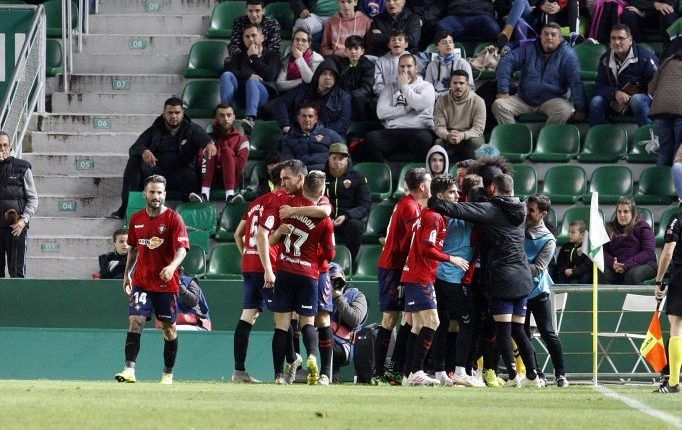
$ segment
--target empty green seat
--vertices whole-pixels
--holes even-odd
[[[198,246],[206,250],[210,248],[210,241],[209,232],[204,230],[200,230],[188,228],[188,234],[191,246]]]
[[[370,163],[360,163],[355,166],[355,170],[363,174],[367,178],[367,182],[370,189],[373,201],[383,201],[392,195],[392,177],[390,167],[384,163]]]
[[[229,39],[232,33],[233,22],[238,17],[246,14],[246,1],[224,1],[216,5],[213,10],[207,36],[213,39]]]
[[[63,72],[63,68],[62,49],[61,44],[58,40],[52,39],[46,39],[46,77],[54,77]]]
[[[574,49],[580,63],[581,69],[581,78],[584,80],[589,80],[593,81],[596,77],[600,57],[607,51],[607,46],[599,44],[582,43],[574,47]]]
[[[577,159],[582,162],[593,163],[613,163],[625,157],[627,149],[627,133],[621,126],[608,124],[602,124],[590,127],[587,134],[583,150],[578,154]]]
[[[550,124],[542,127],[539,134],[537,144],[535,150],[529,157],[532,161],[539,162],[564,162],[576,157],[580,149],[580,134],[577,126],[566,124]]]
[[[135,213],[145,208],[146,206],[146,201],[142,192],[140,191],[130,191],[125,215],[124,226],[129,226],[130,217]]]
[[[184,88],[182,95],[183,106],[188,116],[192,118],[214,118],[216,106],[220,103],[220,85],[218,80],[195,80],[187,83]]]
[[[46,20],[46,38],[58,38],[62,36],[62,0],[48,0],[43,3]],[[74,30],[78,28],[79,17],[78,2],[72,0],[72,15],[71,26]]]
[[[188,275],[198,277],[203,277],[206,270],[206,254],[203,248],[197,245],[190,246],[190,248],[182,263],[182,266],[184,270]]]
[[[489,143],[494,146],[511,162],[520,162],[527,158],[533,150],[533,140],[531,130],[526,126],[522,124],[498,124],[492,131]]]
[[[346,246],[342,245],[336,245],[335,256],[332,261],[340,265],[347,277],[352,276],[353,263],[351,254],[349,250]]]
[[[279,22],[281,30],[281,38],[285,40],[290,40],[292,37],[292,31],[295,21],[294,13],[289,3],[280,1],[267,4],[264,12],[265,16],[275,19]]]
[[[645,147],[647,142],[655,137],[656,134],[653,126],[645,125],[637,129],[634,135],[632,144],[629,152],[626,157],[626,160],[630,163],[642,163],[653,164],[657,162],[658,155],[655,153],[648,153]]]
[[[228,279],[240,277],[242,273],[241,268],[241,262],[242,256],[236,244],[232,243],[222,244],[216,246],[211,253],[208,268],[205,277],[208,279]]]
[[[658,227],[656,231],[656,243],[659,247],[663,245],[664,241],[665,232],[670,222],[675,215],[682,212],[682,207],[673,207],[666,210],[662,213]]]
[[[425,163],[409,163],[404,165],[399,174],[396,190],[393,194],[393,198],[397,200],[405,196],[406,194],[405,182],[404,180],[406,173],[410,170],[414,168],[425,167]]]
[[[339,5],[337,0],[318,0],[313,8],[312,12],[318,15],[323,16],[330,16],[336,13],[339,9]]]
[[[234,233],[248,206],[247,202],[239,204],[230,204],[225,206],[222,211],[218,228],[215,234],[215,240],[219,242],[230,242],[234,241]]]
[[[188,61],[184,74],[185,78],[218,78],[224,70],[224,60],[228,55],[228,50],[226,42],[215,40],[204,40],[193,44],[190,50]]]
[[[670,166],[651,166],[643,171],[640,176],[637,190],[634,195],[635,202],[638,204],[668,204],[674,201],[677,197],[676,191],[672,179]]]
[[[586,227],[589,231],[590,213],[590,206],[574,206],[569,208],[565,211],[557,239],[558,244],[562,245],[568,242],[568,234],[571,222],[578,220],[582,220],[586,223]],[[604,216],[601,209],[598,209],[603,223]]]
[[[631,170],[624,166],[604,166],[596,169],[593,173],[590,182],[590,192],[585,195],[585,202],[591,201],[591,196],[593,192],[599,192],[599,204],[616,204],[621,197],[630,197],[633,193],[633,178]]]
[[[250,145],[250,150],[249,157],[253,159],[263,159],[267,153],[276,150],[282,131],[277,121],[256,121],[249,137]]]
[[[379,238],[386,235],[387,228],[395,206],[390,204],[382,204],[380,205],[376,205],[371,208],[368,218],[367,226],[363,236],[363,242],[377,244]]]
[[[523,199],[537,192],[537,174],[534,167],[529,165],[514,165],[513,168],[514,190],[514,195]]]
[[[543,183],[543,194],[548,195],[554,204],[561,203],[574,203],[579,201],[583,196],[587,190],[587,175],[583,168],[579,166],[567,165],[562,166],[556,166],[547,170]]]
[[[356,263],[355,261],[356,267],[354,274],[354,280],[376,280],[378,272],[377,266],[382,250],[382,245],[378,245],[362,244]]]
[[[176,208],[176,212],[182,217],[187,227],[206,231],[210,233],[215,232],[217,220],[216,208],[213,203],[205,203],[183,202]]]

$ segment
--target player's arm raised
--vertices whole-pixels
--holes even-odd
[[[235,242],[241,254],[245,253],[244,252],[244,236],[246,231],[247,221],[242,219],[238,225],[235,231],[234,236]]]

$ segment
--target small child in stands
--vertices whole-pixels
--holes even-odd
[[[114,251],[105,254],[99,255],[99,279],[123,279],[128,251],[128,247],[127,243],[128,233],[127,229],[118,229],[113,234],[112,238],[114,247]]]
[[[569,227],[569,243],[562,246],[557,257],[556,273],[553,277],[555,283],[573,283],[588,284],[592,282],[592,267],[590,259],[582,252],[582,246],[586,232],[586,225],[584,221],[580,220],[576,220],[571,223]]]

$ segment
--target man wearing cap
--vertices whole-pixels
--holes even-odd
[[[347,146],[342,143],[333,143],[329,149],[329,156],[324,170],[327,179],[326,194],[333,206],[332,218],[334,223],[336,243],[345,245],[349,250],[354,261],[357,256],[365,226],[363,220],[368,216],[371,205],[371,195],[365,176],[353,169]]]

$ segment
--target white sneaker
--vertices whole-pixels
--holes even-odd
[[[413,386],[435,386],[440,385],[440,382],[436,379],[431,378],[422,370],[415,373],[411,373],[408,379],[408,385]]]
[[[262,381],[256,380],[258,379],[254,378],[247,372],[246,371],[234,370],[232,376],[232,382],[239,383],[259,383]]]
[[[453,385],[453,381],[447,374],[447,372],[443,371],[437,371],[435,375],[435,379],[439,381],[441,385],[446,386],[451,386]]]
[[[452,380],[455,385],[463,386],[467,387],[480,388],[486,387],[485,383],[473,376],[468,375],[460,376],[454,373]]]
[[[173,374],[171,373],[162,373],[162,377],[160,383],[160,384],[165,385],[172,385],[173,383]]]
[[[326,386],[330,385],[330,381],[328,376],[325,374],[321,374],[319,377],[318,381],[318,385],[322,385]]]
[[[536,376],[536,378],[531,380],[525,377],[522,378],[521,382],[521,386],[524,387],[539,388],[543,388],[544,386],[542,379],[540,377]]]
[[[517,375],[514,379],[510,379],[505,383],[505,387],[522,387],[523,385],[523,380],[526,378],[518,374]]]
[[[296,373],[297,369],[301,366],[302,362],[302,357],[296,352],[296,360],[292,363],[285,363],[284,372],[284,379],[287,384],[291,384],[295,381]]]
[[[205,195],[193,192],[189,194],[189,198],[190,202],[193,202],[200,203],[204,202],[204,196]]]

